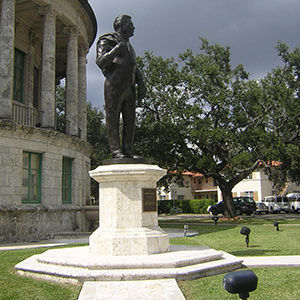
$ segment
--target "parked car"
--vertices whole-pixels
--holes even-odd
[[[261,201],[264,202],[266,205],[270,213],[279,213],[282,211],[288,212],[289,210],[288,205],[288,201],[286,197],[278,196],[267,196]]]
[[[293,212],[300,212],[300,193],[289,193],[291,194],[287,194],[287,198],[289,203],[290,211]]]
[[[256,204],[254,200],[249,197],[244,197],[240,196],[242,197],[234,197],[233,199],[233,203],[235,207],[236,213],[238,215],[240,215],[244,213],[248,215],[250,215],[256,211]],[[223,201],[220,201],[220,202],[214,205],[209,206],[207,210],[209,212],[214,215],[223,214],[224,214],[224,205]]]
[[[267,214],[269,213],[269,209],[268,208],[265,204],[266,203],[261,202],[257,202],[256,204],[257,210],[256,208],[255,214],[263,214],[263,213]]]

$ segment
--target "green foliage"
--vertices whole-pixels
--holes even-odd
[[[178,64],[174,62],[174,59],[164,59],[161,57],[156,57],[151,53],[146,52],[144,58],[139,60],[139,64],[143,69],[145,76],[145,80],[147,87],[147,97],[143,103],[143,110],[139,111],[137,115],[137,122],[135,148],[137,153],[140,153],[159,165],[167,167],[173,167],[168,163],[175,160],[180,147],[186,147],[182,141],[184,132],[179,130],[183,125],[184,120],[175,113],[179,110],[184,111],[185,104],[189,97],[185,93],[183,87],[183,75],[178,69]],[[169,158],[167,161],[163,158],[168,154]],[[170,107],[177,108],[176,112]]]
[[[103,160],[108,158],[110,154],[108,142],[106,138],[104,120],[104,116],[103,112],[99,109],[95,107],[89,102],[87,104],[87,141],[91,144],[92,148],[91,157],[90,155],[91,161],[91,169],[93,170],[101,164]],[[99,198],[99,188],[98,184],[95,180],[91,180],[91,196],[98,200]]]
[[[263,123],[264,117],[261,107],[263,100],[263,93],[261,85],[255,81],[248,80],[248,75],[241,64],[232,70],[230,63],[230,48],[217,45],[210,45],[206,40],[202,38],[200,52],[196,54],[189,50],[179,56],[180,64],[173,59],[164,59],[160,57],[156,57],[151,53],[147,53],[138,61],[145,75],[148,91],[148,95],[137,118],[136,150],[141,154],[149,158],[163,167],[173,170],[188,170],[202,173],[207,177],[212,176],[222,191],[223,197],[227,204],[228,213],[234,215],[231,192],[232,188],[251,173],[264,155],[267,132]]]
[[[87,104],[87,141],[92,145],[91,164],[92,169],[97,167],[103,160],[108,158],[110,154],[108,143],[105,132],[104,118],[104,114],[99,108],[93,107],[89,101]]]
[[[299,99],[300,93],[300,47],[296,47],[293,51],[289,51],[289,47],[280,41],[277,47],[279,55],[282,59],[284,64],[283,67],[278,67],[260,81],[264,89],[265,97],[264,109],[268,117],[267,120],[269,129],[272,133],[273,146],[269,148],[269,157],[276,156],[277,160],[282,164],[276,168],[268,168],[267,172],[278,187],[282,187],[287,180],[291,180],[300,183],[300,123],[299,119],[300,113],[300,103]]]
[[[158,212],[159,214],[164,213],[169,213],[172,207],[173,201],[171,200],[159,200],[158,203]]]
[[[192,209],[191,202],[194,200],[177,200],[177,204],[176,202],[177,207],[181,208],[183,213],[199,213],[197,212]],[[201,200],[195,200],[199,202]]]
[[[206,214],[208,206],[216,204],[215,203],[215,201],[211,199],[204,199],[198,200],[200,199],[194,199],[196,200],[192,200],[188,201],[190,202],[189,204],[191,208],[191,213],[204,214]]]
[[[209,205],[211,205],[215,204],[215,201],[211,199],[195,199],[191,200],[162,200],[158,201],[158,212],[161,213],[170,213],[172,207],[177,207],[182,209],[182,213],[201,214],[207,214],[207,209]]]
[[[66,109],[65,108],[65,87],[61,86],[57,86],[56,91],[56,129],[61,132],[64,133],[66,133],[66,128],[65,113]]]
[[[136,149],[140,154],[149,158],[164,168],[177,171],[188,170],[201,173],[207,177],[212,176],[221,190],[225,204],[227,215],[235,216],[231,192],[234,186],[245,178],[259,166],[264,168],[279,189],[288,179],[300,183],[300,59],[300,46],[291,51],[288,46],[279,41],[277,50],[285,66],[276,68],[262,80],[249,80],[249,76],[242,65],[232,68],[230,61],[230,48],[211,44],[205,39],[201,39],[200,52],[195,54],[190,49],[179,55],[179,63],[174,58],[168,59],[157,57],[152,53],[147,53],[138,61],[146,77],[148,95],[137,117]],[[267,163],[280,160],[281,164],[275,167]]]

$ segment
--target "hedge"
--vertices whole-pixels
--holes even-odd
[[[181,208],[183,213],[206,214],[208,206],[215,204],[215,201],[211,199],[194,199],[192,200],[159,200],[158,203],[158,210],[159,214],[166,213],[170,213],[170,211],[172,207],[176,207]]]

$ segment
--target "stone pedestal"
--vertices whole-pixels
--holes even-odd
[[[102,256],[118,256],[145,255],[168,252],[169,244],[168,235],[158,225],[157,209],[153,208],[153,193],[156,188],[156,184],[159,179],[166,174],[166,170],[164,170],[155,165],[143,164],[117,164],[113,165],[103,165],[90,172],[90,176],[100,183],[100,200],[99,207],[100,227],[89,237],[90,252]],[[147,195],[150,191],[150,199]]]
[[[153,211],[153,195],[156,189],[156,181],[167,172],[154,165],[144,164],[118,164],[110,165],[106,164],[90,172],[91,177],[95,178],[100,184],[100,226],[90,237],[90,246],[58,249],[51,249],[41,254],[30,257],[15,266],[20,275],[43,279],[77,284],[92,281],[98,282],[102,286],[99,292],[103,295],[103,287],[99,282],[128,282],[146,280],[151,284],[151,280],[164,279],[189,280],[229,272],[242,267],[242,260],[226,253],[205,247],[169,245],[168,236],[158,225],[157,210]],[[128,299],[140,299],[140,296],[134,297],[135,293],[130,290],[129,285],[117,287],[118,291],[122,289],[128,290]],[[161,290],[162,299],[168,299]],[[91,295],[97,295],[96,290],[92,290]],[[153,290],[153,286],[148,286],[147,291]],[[170,299],[177,299],[173,294]],[[114,287],[110,293],[114,295]],[[79,296],[82,300],[87,298]]]

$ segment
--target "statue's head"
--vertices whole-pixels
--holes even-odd
[[[128,15],[119,15],[114,21],[113,26],[115,31],[123,34],[129,37],[133,36],[134,30],[135,29],[132,22],[131,17]]]

